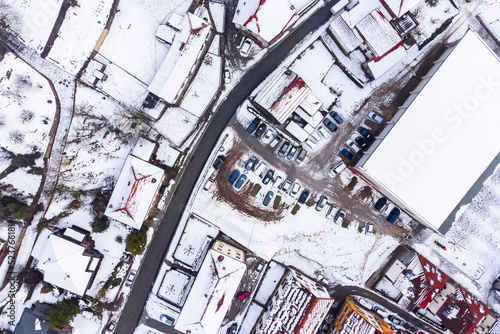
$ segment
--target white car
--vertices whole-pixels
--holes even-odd
[[[281,187],[281,191],[284,191],[282,192],[287,193],[289,190],[291,185],[291,181],[290,180],[286,180],[282,185]]]
[[[137,273],[135,270],[131,270],[126,280],[125,284],[126,286],[130,286],[133,282]]]
[[[300,184],[296,182],[295,182],[292,187],[292,188],[290,192],[290,196],[294,198],[296,197],[299,192],[301,188]]]
[[[239,50],[241,55],[247,57],[251,48],[252,44],[251,40],[247,37],[246,36],[243,40]]]
[[[337,225],[341,225],[345,217],[345,212],[341,210],[339,210],[336,215],[334,219],[334,223],[339,224]]]
[[[320,135],[324,138],[327,139],[331,137],[330,133],[322,126],[320,126],[317,130]]]
[[[346,167],[345,163],[343,161],[339,161],[341,162],[336,163],[331,170],[331,173],[335,175],[337,175],[341,173]]]
[[[316,210],[318,211],[322,211],[326,204],[327,200],[328,199],[324,196],[321,196],[318,202],[317,201]]]
[[[359,298],[358,301],[359,304],[364,307],[370,310],[372,310],[373,306],[373,304],[369,301],[362,298]]]
[[[224,75],[223,73],[224,78],[224,82],[226,85],[231,83],[231,74],[230,70],[226,68],[225,70],[224,68]]]
[[[338,209],[334,205],[330,205],[328,209],[326,214],[326,218],[331,219],[333,220],[336,214]]]
[[[373,121],[378,124],[381,124],[383,122],[383,118],[379,115],[372,111],[368,113],[368,119],[369,119]]]
[[[270,143],[273,140],[274,136],[273,131],[270,129],[268,129],[262,137],[262,142],[268,144],[266,143]]]
[[[283,179],[282,176],[277,176],[274,181],[273,183],[273,187],[278,188],[278,190],[281,184]]]
[[[360,149],[357,145],[352,139],[348,139],[346,142],[346,144],[354,153],[358,153],[360,150]]]
[[[209,178],[205,183],[203,188],[205,191],[209,191],[212,187],[214,182],[214,179],[213,178]]]

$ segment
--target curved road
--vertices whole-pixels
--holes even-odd
[[[144,257],[141,268],[137,275],[133,286],[116,328],[115,332],[122,334],[132,334],[138,323],[146,301],[174,233],[197,180],[220,135],[238,107],[261,82],[287,57],[289,52],[312,31],[316,30],[331,18],[330,7],[339,0],[334,1],[330,0],[321,8],[291,33],[279,44],[267,53],[260,61],[244,74],[239,82],[222,103],[211,121],[192,156],[179,182],[169,205]]]

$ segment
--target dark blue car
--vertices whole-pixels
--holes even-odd
[[[386,219],[390,224],[394,223],[398,217],[400,213],[400,210],[397,208],[393,208],[392,210]]]
[[[386,205],[387,201],[388,200],[384,197],[382,197],[376,202],[375,207],[376,210],[380,210]]]
[[[255,118],[250,124],[247,128],[246,131],[250,134],[256,129],[260,122],[258,118]]]
[[[345,156],[348,160],[352,160],[354,158],[352,154],[346,149],[342,149],[341,154]]]
[[[234,170],[230,177],[229,178],[229,183],[233,184],[238,177],[240,173],[239,172],[238,170]]]
[[[236,189],[240,189],[243,185],[247,179],[247,176],[245,174],[241,174],[238,180],[237,182],[236,180],[235,187]]]

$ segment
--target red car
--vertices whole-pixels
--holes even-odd
[[[243,293],[242,294],[237,296],[238,300],[242,300],[249,297],[250,295],[251,294],[247,291]]]

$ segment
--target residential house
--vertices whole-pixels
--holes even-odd
[[[83,297],[92,284],[103,257],[97,250],[93,249],[93,243],[88,232],[78,227],[74,226],[70,228],[53,230],[45,229],[41,232],[32,250],[31,255],[33,258],[33,265],[44,274],[44,281],[75,294]]]
[[[64,328],[49,328],[49,322],[46,318],[49,312],[53,308],[51,305],[43,303],[36,303],[30,308],[25,308],[14,330],[13,334],[69,334],[72,332],[72,328],[68,326]]]
[[[338,314],[330,330],[330,334],[392,334],[393,332],[390,326],[378,315],[362,307],[349,296],[344,303],[342,308]]]
[[[136,229],[140,229],[149,212],[155,197],[161,185],[164,174],[163,170],[132,155],[128,155],[105,211],[105,215],[119,221]]]
[[[330,296],[324,286],[292,268],[288,268],[282,278],[271,297],[266,304],[264,309],[260,317],[251,332],[253,334],[277,334],[281,333],[314,334],[318,331],[319,327],[325,318],[335,300]]]

